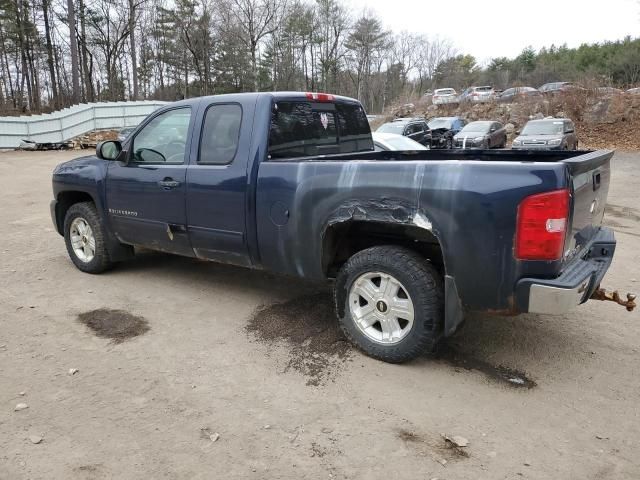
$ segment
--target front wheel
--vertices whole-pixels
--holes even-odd
[[[106,270],[112,265],[106,245],[104,229],[94,204],[90,202],[83,202],[72,205],[68,210],[65,216],[64,227],[64,237],[68,253],[75,266],[83,272],[96,274]]]
[[[377,359],[392,363],[401,363],[415,358],[425,353],[434,351],[441,338],[444,315],[443,298],[444,294],[442,277],[426,259],[409,249],[393,246],[376,246],[354,254],[341,269],[336,279],[334,295],[339,324],[347,338],[365,353]]]

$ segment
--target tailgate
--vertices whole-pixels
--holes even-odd
[[[574,157],[563,161],[568,167],[572,192],[572,206],[570,232],[565,241],[565,261],[582,254],[592,241],[599,231],[602,224],[607,198],[610,179],[610,161],[613,155],[614,151],[596,151]]]

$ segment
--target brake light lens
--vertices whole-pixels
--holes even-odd
[[[307,92],[305,94],[308,99],[311,100],[321,102],[329,102],[334,101],[334,95],[325,93]]]
[[[522,200],[518,208],[515,247],[515,257],[522,260],[559,260],[562,256],[568,222],[570,195],[568,188],[529,196]]]

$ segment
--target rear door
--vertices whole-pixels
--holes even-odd
[[[214,101],[201,106],[197,122],[202,128],[196,134],[192,150],[191,163],[187,171],[187,185],[186,206],[188,214],[187,225],[192,247],[197,257],[244,266],[250,266],[251,262],[248,249],[246,220],[247,204],[247,165],[251,142],[253,116],[254,110],[253,105],[242,105],[237,102]]]
[[[116,236],[124,243],[143,246],[154,249],[184,255],[193,255],[186,232],[185,191],[186,166],[194,116],[191,106],[182,106],[163,111],[151,117],[129,142],[125,162],[114,161],[109,163],[106,182],[106,201],[109,218]]]

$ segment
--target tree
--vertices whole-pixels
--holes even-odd
[[[80,98],[79,63],[78,49],[77,44],[76,31],[75,8],[73,0],[67,0],[67,20],[69,28],[69,40],[71,56],[71,70],[73,90],[72,91],[72,103],[78,103]]]

